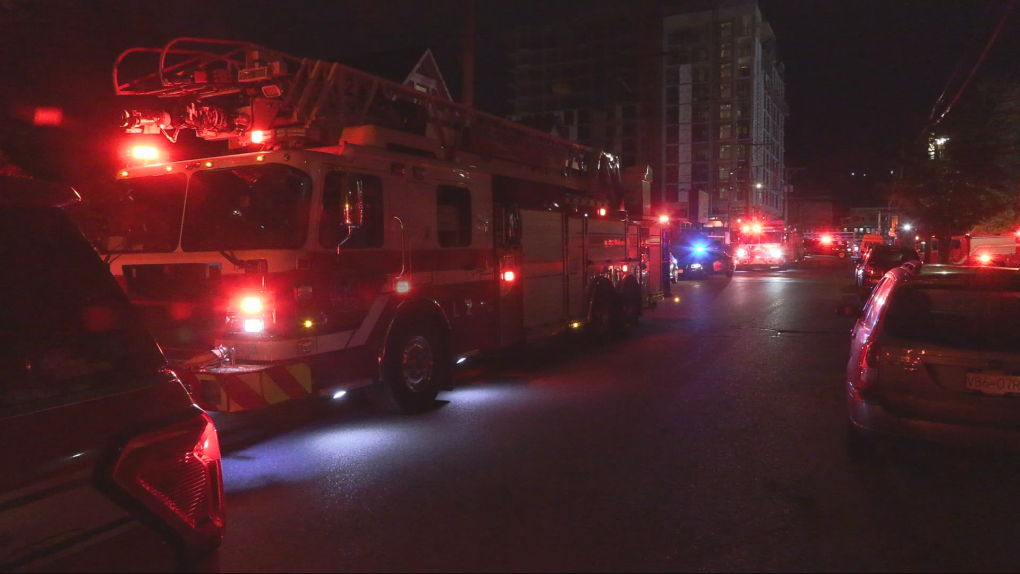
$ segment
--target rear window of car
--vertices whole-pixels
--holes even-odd
[[[61,210],[50,208],[0,210],[0,268],[4,269],[0,289],[0,418],[77,402],[153,383],[165,362],[159,348],[133,317],[131,307],[106,266],[78,230]]]
[[[880,265],[899,265],[908,261],[920,259],[915,251],[910,251],[875,249],[871,253],[869,259],[869,263]]]
[[[1020,290],[961,286],[912,286],[906,285],[893,292],[885,317],[884,328],[889,335],[907,340],[963,349],[1004,352],[1020,352]]]

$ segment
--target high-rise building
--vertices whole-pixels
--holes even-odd
[[[518,30],[510,38],[512,101],[516,119],[529,122],[561,123],[560,131],[585,144],[600,147],[621,155],[624,165],[652,164],[660,205],[694,224],[715,220],[732,226],[739,217],[783,218],[789,188],[784,169],[784,129],[787,110],[783,69],[773,30],[754,0],[689,0],[653,4],[654,26],[648,26],[649,3],[623,3],[620,8],[562,25],[554,25]]]

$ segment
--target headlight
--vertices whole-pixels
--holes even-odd
[[[780,258],[784,255],[783,254],[782,250],[778,248],[771,248],[769,251],[771,257],[774,258]]]
[[[691,265],[691,269],[702,269],[702,265],[699,263],[692,263]]]
[[[748,256],[748,252],[744,249],[739,249],[737,252],[737,257],[743,259],[741,258],[745,258]]]

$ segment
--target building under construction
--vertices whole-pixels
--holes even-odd
[[[784,127],[789,112],[785,99],[784,70],[772,28],[759,9],[756,0],[687,1],[627,3],[571,22],[518,29],[510,36],[511,98],[515,119],[562,133],[582,143],[609,150],[621,156],[623,165],[651,164],[656,182],[656,203],[689,223],[730,228],[741,218],[783,219],[789,187],[784,168]]]

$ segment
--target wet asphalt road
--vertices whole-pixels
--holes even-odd
[[[594,349],[571,341],[551,343],[519,356],[469,365],[456,391],[442,393],[436,411],[412,417],[382,415],[350,404],[301,405],[218,420],[225,449],[228,533],[217,560],[223,571],[957,571],[1020,569],[1020,465],[1013,456],[913,444],[887,445],[873,464],[852,464],[844,450],[845,414],[843,384],[852,319],[834,315],[834,305],[853,300],[850,269],[846,266],[748,273],[674,285],[680,303],[668,300],[646,315],[632,338]]]

